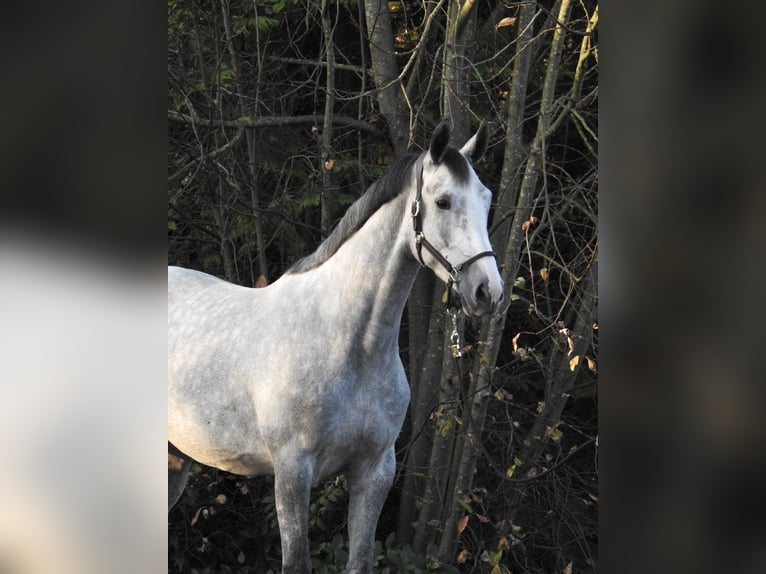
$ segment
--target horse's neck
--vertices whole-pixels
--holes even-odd
[[[412,230],[407,227],[408,219],[405,214],[408,197],[403,193],[377,210],[358,232],[347,240],[334,256],[317,269],[328,289],[337,293],[327,293],[328,297],[340,304],[339,313],[345,316],[349,328],[356,330],[365,346],[396,345],[401,315],[418,270],[418,264],[412,256],[407,243],[411,238]]]

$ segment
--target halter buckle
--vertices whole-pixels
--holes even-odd
[[[419,215],[420,207],[420,201],[417,199],[413,199],[411,205],[411,216],[414,218],[418,216]]]

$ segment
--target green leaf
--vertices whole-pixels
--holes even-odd
[[[515,471],[516,471],[517,467],[523,464],[522,460],[517,457],[514,457],[514,461],[513,465],[506,470],[506,475],[508,478],[512,478]]]
[[[303,209],[313,207],[317,207],[320,205],[321,201],[319,194],[309,194],[298,200],[298,206]]]
[[[456,502],[460,505],[467,511],[470,513],[473,513],[473,510],[469,504],[464,500],[460,497],[456,497]]]
[[[446,419],[442,424],[440,427],[440,435],[444,438],[446,438],[452,428],[453,424],[453,423],[452,419]]]

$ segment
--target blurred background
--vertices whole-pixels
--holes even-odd
[[[0,67],[3,77],[0,93],[0,461],[0,493],[0,572],[11,574],[60,574],[162,572],[166,558],[165,470],[166,396],[165,201],[165,7],[146,3],[80,2],[66,4],[36,1],[6,7],[0,26]]]

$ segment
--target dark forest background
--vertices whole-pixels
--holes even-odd
[[[442,297],[445,287],[429,272],[421,271],[405,312],[400,347],[412,388],[411,410],[397,445],[399,472],[379,522],[376,572],[466,572],[509,573],[589,572],[597,570],[598,450],[597,432],[598,298],[597,291],[598,117],[598,1],[447,1],[169,0],[168,7],[168,263],[202,270],[242,285],[259,286],[275,280],[294,260],[314,250],[347,208],[402,152],[425,148],[434,125],[447,118],[453,127],[453,141],[460,146],[484,120],[492,129],[490,149],[476,170],[494,195],[489,232],[506,285],[506,304],[496,316],[460,325],[465,351],[456,386]],[[279,541],[271,478],[247,479],[197,465],[183,498],[169,516],[169,572],[280,572]],[[317,572],[342,572],[346,557],[344,484],[342,477],[314,490],[311,508],[312,557]]]

